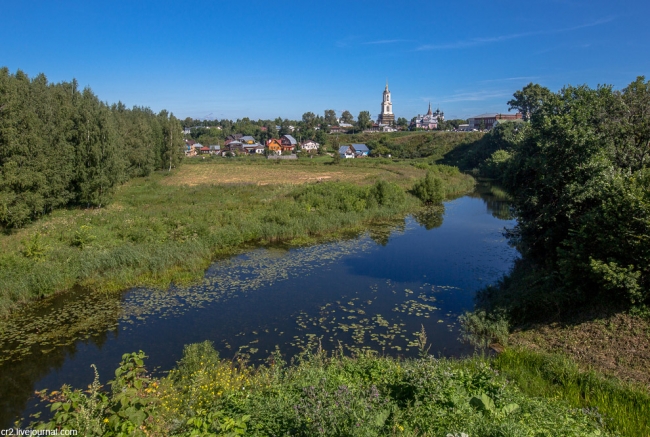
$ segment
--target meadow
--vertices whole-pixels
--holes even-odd
[[[171,172],[157,172],[147,177],[132,180],[119,187],[108,207],[86,209],[72,208],[58,210],[21,229],[8,231],[0,237],[3,249],[0,258],[0,312],[6,316],[22,303],[80,286],[96,292],[120,290],[135,285],[166,286],[171,283],[186,283],[200,279],[205,269],[217,257],[230,255],[253,245],[278,244],[299,245],[361,232],[369,223],[401,217],[420,208],[420,201],[406,192],[429,171],[442,181],[442,187],[447,197],[458,196],[473,189],[474,180],[452,167],[440,166],[426,162],[397,162],[386,160],[358,160],[332,165],[330,157],[283,162],[251,158],[191,160],[179,169]]]

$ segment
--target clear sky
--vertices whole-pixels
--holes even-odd
[[[650,76],[650,4],[649,0],[609,1],[595,0],[443,1],[431,0],[415,1],[213,1],[18,1],[0,0],[0,66],[24,70],[30,77],[42,72],[53,82],[77,79],[82,86],[90,86],[102,100],[169,110],[180,118],[299,118],[306,111],[322,114],[325,109],[348,110],[355,116],[364,109],[377,116],[385,83],[388,78],[396,116],[409,119],[426,111],[428,102],[444,111],[447,118],[463,118],[485,112],[505,112],[512,93],[533,81],[556,91],[566,84],[610,84],[620,89],[640,75]]]

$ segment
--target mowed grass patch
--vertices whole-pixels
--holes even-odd
[[[165,185],[185,185],[192,186],[210,184],[252,184],[256,185],[301,184],[313,182],[338,181],[357,183],[370,183],[379,177],[387,171],[376,168],[370,168],[324,165],[293,165],[281,163],[257,164],[237,162],[230,162],[226,157],[220,162],[216,158],[207,162],[183,166],[173,175],[160,182]]]
[[[369,159],[344,160],[333,166],[330,158],[312,160],[307,158],[291,161],[281,161],[261,159],[256,157],[233,158],[214,158],[203,160],[196,159],[188,160],[190,164],[182,167],[171,176],[161,182],[166,185],[184,185],[191,186],[211,184],[234,184],[277,185],[282,184],[297,185],[316,182],[348,182],[362,185],[371,184],[378,180],[385,180],[405,185],[425,175],[426,171],[411,166],[398,163],[385,164],[378,160]]]
[[[337,164],[333,164],[333,159],[328,156],[320,156],[282,161],[250,156],[232,158],[210,157],[205,159],[197,158],[187,159],[188,164],[163,179],[161,185],[185,185],[189,186],[222,184],[227,185],[249,184],[254,185],[298,185],[319,182],[347,182],[359,185],[370,185],[380,180],[396,183],[404,189],[410,189],[417,180],[423,178],[428,171],[432,171],[443,180],[446,195],[451,198],[472,190],[475,182],[471,176],[461,173],[457,168],[443,165],[437,165],[432,159],[391,159],[379,158],[343,159]]]

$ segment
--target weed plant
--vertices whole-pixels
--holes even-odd
[[[319,350],[302,354],[288,367],[279,352],[272,354],[267,365],[253,368],[240,361],[221,360],[208,342],[187,347],[177,368],[168,376],[159,380],[150,378],[140,370],[142,354],[125,354],[110,393],[98,394],[97,386],[86,393],[65,388],[62,393],[41,393],[44,399],[53,401],[54,418],[37,426],[41,429],[72,428],[80,425],[80,408],[94,399],[93,414],[83,416],[86,435],[119,435],[124,431],[132,435],[167,436],[215,435],[378,436],[420,435],[424,436],[465,435],[474,436],[582,436],[616,435],[595,411],[575,408],[560,400],[529,396],[483,359],[447,360],[425,355],[415,360],[401,360],[360,352],[356,357],[347,357],[340,351],[331,356]]]

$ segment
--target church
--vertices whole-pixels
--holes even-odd
[[[430,130],[434,130],[438,128],[438,123],[444,121],[444,113],[437,109],[435,113],[431,111],[431,104],[429,104],[428,112],[424,115],[418,115],[411,123],[411,128],[420,129]]]
[[[391,94],[388,87],[388,82],[387,80],[385,89],[383,93],[383,100],[381,106],[381,111],[377,121],[378,125],[393,125],[395,122],[395,117],[392,110]]]

